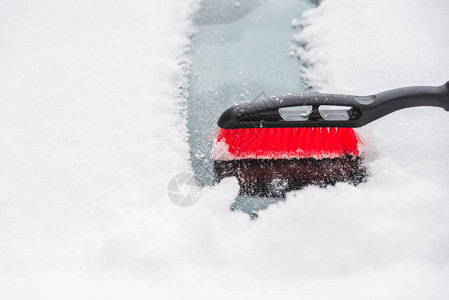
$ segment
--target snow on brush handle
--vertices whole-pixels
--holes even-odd
[[[360,127],[400,109],[422,106],[428,106],[439,107],[449,111],[449,81],[440,86],[414,86],[394,89],[371,95],[363,96],[336,94],[323,94],[319,93],[311,94],[292,95],[277,97],[234,105],[223,112],[218,121],[218,126],[225,129],[248,128],[304,127]]]

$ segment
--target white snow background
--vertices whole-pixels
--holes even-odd
[[[365,128],[362,133],[370,149],[368,182],[357,187],[341,184],[324,189],[312,187],[290,194],[287,200],[259,213],[258,221],[250,221],[247,215],[228,209],[239,189],[235,179],[226,180],[216,187],[204,189],[200,201],[191,208],[178,208],[167,199],[166,189],[169,179],[177,173],[191,171],[188,160],[187,132],[180,108],[179,86],[185,81],[186,51],[193,28],[191,18],[198,6],[197,0],[61,1],[52,0],[26,1],[2,0],[0,12],[0,299],[186,299],[190,298],[337,299],[449,299],[449,115],[441,109],[431,108],[410,109],[395,113]],[[308,43],[307,50],[299,50],[298,55],[310,64],[304,78],[321,91],[366,94],[406,85],[440,85],[449,79],[449,2],[442,0],[325,0],[318,8],[308,12],[304,20],[305,29],[295,40]]]

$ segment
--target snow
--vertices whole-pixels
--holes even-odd
[[[44,0],[39,2],[11,1],[3,3],[0,13],[0,216],[0,293],[2,299],[141,299],[214,298],[391,299],[447,299],[449,295],[448,280],[449,215],[448,200],[449,159],[447,155],[449,117],[444,111],[431,108],[411,109],[395,113],[370,125],[361,132],[369,146],[369,181],[357,187],[341,184],[324,189],[310,187],[289,195],[286,202],[278,203],[261,212],[257,221],[250,221],[247,215],[228,210],[239,189],[235,178],[229,178],[217,186],[204,188],[199,203],[189,208],[177,208],[167,199],[166,188],[171,176],[189,171],[187,135],[179,88],[184,82],[188,62],[184,55],[192,31],[191,18],[198,5],[197,1],[68,1]],[[298,53],[309,65],[305,79],[321,91],[366,94],[400,86],[419,84],[438,85],[449,79],[449,40],[447,36],[449,4],[445,1],[324,0],[321,6],[307,14],[305,30],[296,39],[307,44],[307,51]]]

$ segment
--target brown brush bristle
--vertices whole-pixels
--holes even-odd
[[[240,195],[263,197],[284,197],[287,192],[294,190],[298,190],[308,185],[316,185],[323,186],[332,185],[338,182],[348,182],[356,185],[364,181],[366,174],[366,170],[360,157],[346,155],[338,158],[326,158],[318,160],[310,158],[300,159],[243,159],[214,162],[214,171],[217,182],[226,177],[235,176],[239,182],[240,188]]]

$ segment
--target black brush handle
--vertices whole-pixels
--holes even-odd
[[[439,107],[449,111],[449,81],[443,85],[434,87],[430,86],[412,86],[385,91],[374,95],[362,96],[335,94],[308,94],[277,97],[236,105],[226,110],[220,117],[218,121],[218,126],[225,129],[242,128],[264,128],[287,127],[360,127],[400,109],[421,106],[428,106]],[[279,108],[298,107],[311,107],[310,114],[307,120],[298,121],[294,120],[284,120],[279,113]],[[320,107],[341,106],[351,108],[347,120],[326,120],[320,113]]]

